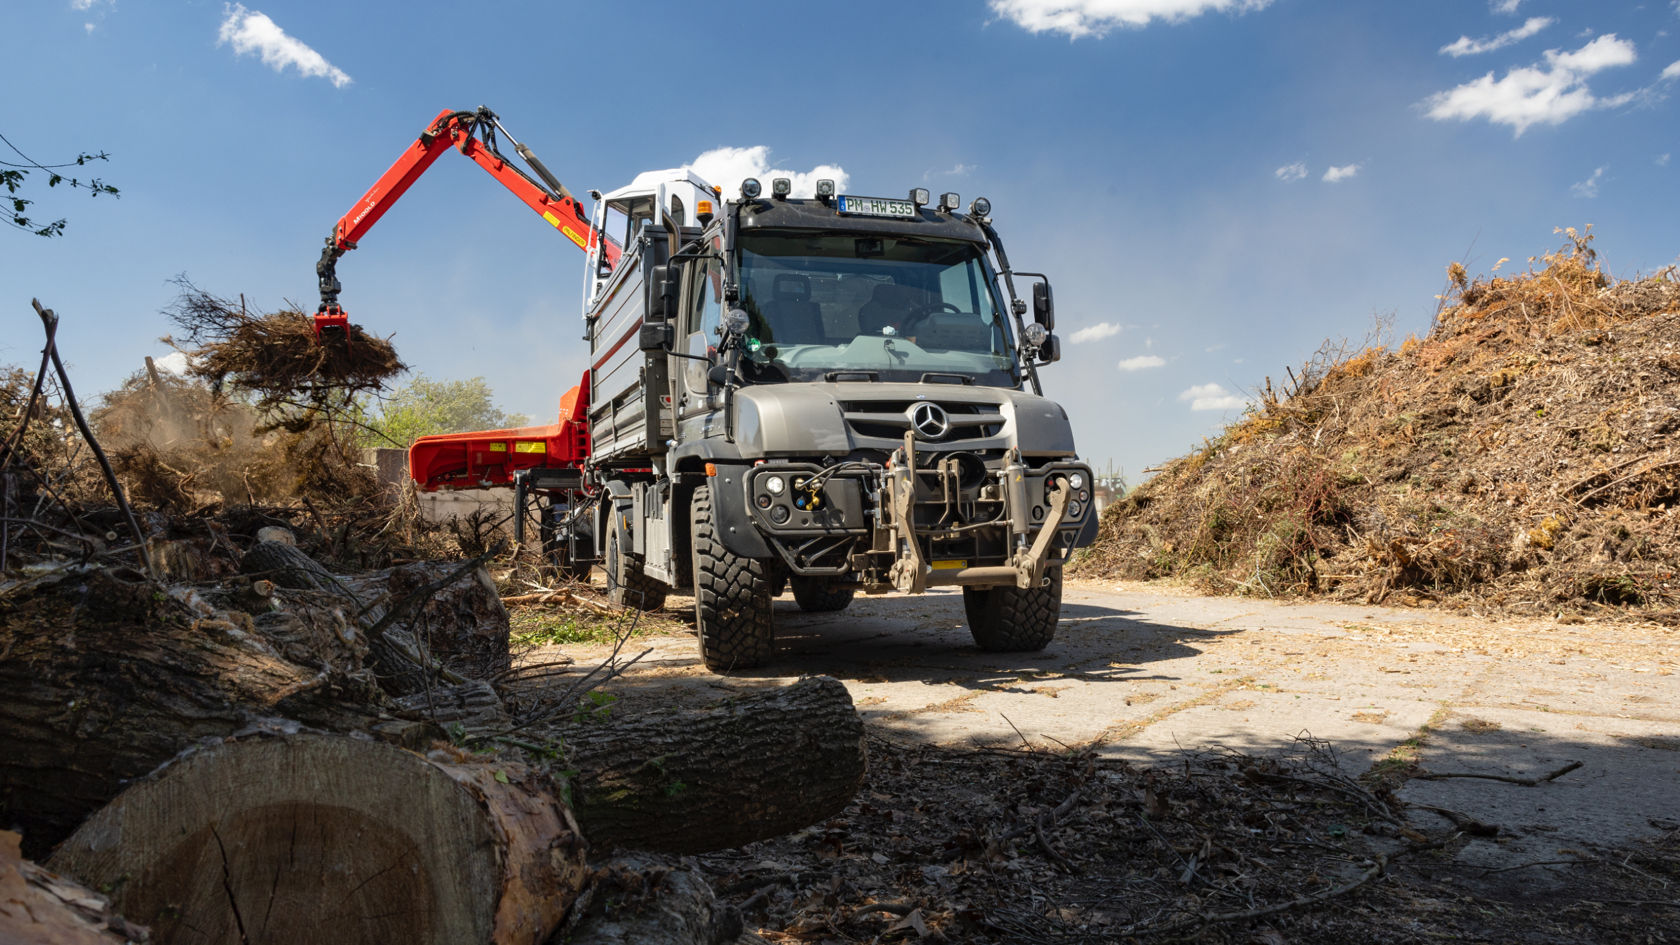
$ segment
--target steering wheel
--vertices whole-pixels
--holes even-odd
[[[905,317],[899,330],[900,334],[908,335],[911,327],[918,324],[931,315],[945,311],[958,314],[962,314],[964,310],[949,302],[941,301],[927,303],[912,309]]]

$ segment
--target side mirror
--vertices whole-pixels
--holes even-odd
[[[672,346],[674,338],[673,327],[669,321],[646,321],[641,327],[639,335],[639,349],[645,352],[658,351],[668,351]]]
[[[720,387],[727,386],[730,379],[730,370],[726,364],[717,364],[710,368],[707,373],[707,380],[712,385]]]
[[[1033,289],[1033,311],[1035,321],[1049,329],[1054,330],[1054,315],[1053,298],[1050,286],[1046,279],[1035,283]]]
[[[653,267],[649,278],[648,317],[654,319],[665,319],[670,317],[676,308],[677,294],[677,281],[673,274],[669,265],[662,264]]]
[[[1037,358],[1039,363],[1044,364],[1053,363],[1060,360],[1061,356],[1059,338],[1050,334],[1038,348]]]

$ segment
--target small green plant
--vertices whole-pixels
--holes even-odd
[[[619,700],[616,695],[596,690],[592,690],[582,699],[574,716],[575,721],[581,722],[592,721],[605,721],[610,717],[613,705]]]

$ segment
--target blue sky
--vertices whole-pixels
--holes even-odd
[[[574,192],[617,187],[642,170],[699,162],[720,174],[837,167],[852,192],[896,197],[915,185],[988,198],[1015,265],[1053,277],[1066,359],[1045,372],[1047,392],[1068,404],[1083,454],[1130,475],[1191,448],[1238,414],[1248,394],[1332,337],[1362,338],[1380,315],[1400,334],[1426,332],[1451,260],[1483,273],[1508,256],[1507,270],[1560,243],[1552,228],[1594,224],[1604,262],[1619,277],[1656,271],[1679,254],[1680,8],[1674,1],[1585,4],[1546,0],[941,0],[833,4],[693,3],[179,2],[29,0],[8,5],[0,134],[43,163],[86,149],[111,153],[97,172],[123,190],[120,201],[30,187],[34,216],[70,219],[60,240],[0,231],[0,363],[31,364],[40,349],[31,296],[61,312],[61,343],[84,393],[111,388],[161,346],[174,275],[270,309],[287,299],[314,309],[313,263],[328,229],[439,110],[489,104]],[[581,254],[469,162],[447,155],[339,266],[352,319],[395,340],[410,365],[436,378],[489,377],[504,407],[545,418],[581,371]]]

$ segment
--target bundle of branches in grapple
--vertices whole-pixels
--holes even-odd
[[[251,315],[244,302],[212,296],[184,279],[177,281],[182,293],[166,312],[183,331],[191,364],[190,373],[209,382],[215,391],[229,389],[250,394],[259,410],[273,418],[274,425],[296,430],[311,423],[317,413],[345,408],[355,395],[381,389],[387,381],[406,370],[389,341],[369,334],[352,324],[343,338],[324,345],[317,339],[309,314],[296,310],[283,310],[262,315]]]

